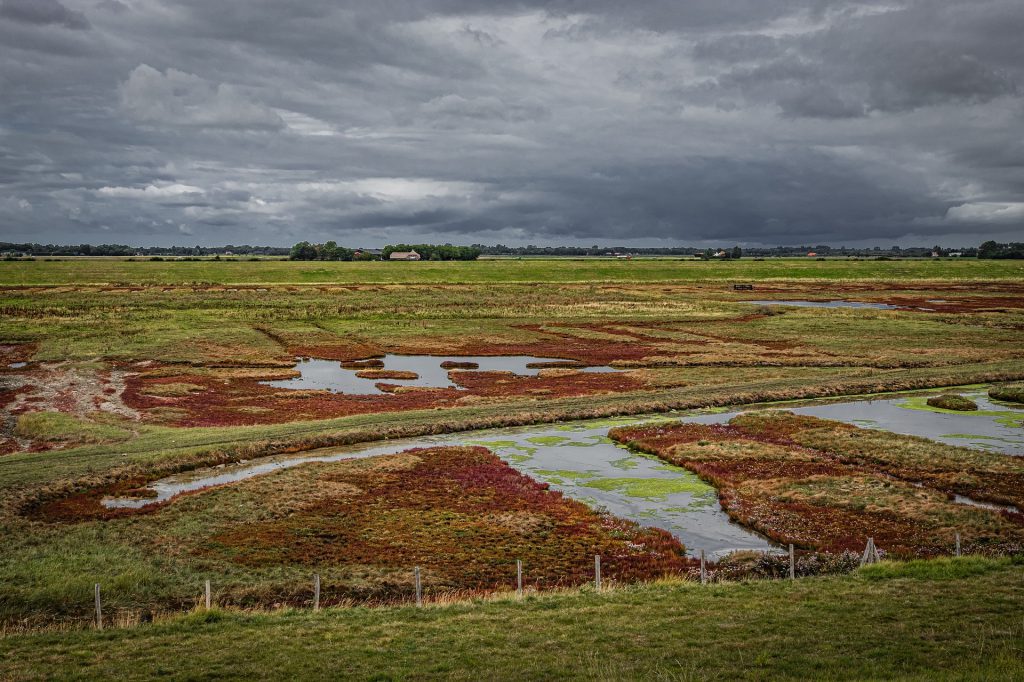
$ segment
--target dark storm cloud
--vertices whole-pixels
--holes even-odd
[[[0,4],[0,17],[23,23],[44,25],[51,24],[62,26],[66,28],[80,30],[89,28],[89,23],[81,12],[71,11],[56,0],[3,0]]]
[[[1024,224],[1024,9],[1018,0],[779,1],[527,2],[448,0],[367,3],[189,0],[0,0],[0,240],[156,243],[288,243],[301,239],[330,239],[367,246],[402,240],[526,243],[802,243],[927,242],[1014,236]]]

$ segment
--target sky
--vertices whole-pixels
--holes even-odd
[[[439,0],[353,2],[320,0],[0,0],[0,241],[151,245],[291,244],[302,239],[368,247],[404,242],[565,245],[975,245],[987,239],[1024,241],[1024,2],[1013,0],[834,2],[830,0],[607,0],[531,2]]]

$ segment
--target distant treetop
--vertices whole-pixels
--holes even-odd
[[[356,260],[388,260],[392,252],[416,252],[422,260],[446,261],[459,260],[477,260],[482,251],[476,247],[464,246],[419,244],[411,245],[407,244],[389,245],[379,251],[368,249],[351,249],[338,246],[333,240],[322,244],[313,244],[304,240],[294,245],[290,252],[290,259],[297,260],[349,261]]]
[[[994,241],[986,241],[978,247],[978,258],[997,259],[1024,259],[1024,243],[1018,242],[1002,243],[998,243]]]

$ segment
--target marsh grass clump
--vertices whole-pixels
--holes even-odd
[[[416,372],[404,370],[372,369],[365,369],[356,372],[356,376],[365,379],[382,379],[405,380],[414,380],[420,378]]]
[[[988,394],[990,398],[1001,401],[1007,402],[1024,403],[1024,384],[1009,384],[1011,385],[995,386],[989,389]]]
[[[47,412],[31,412],[20,415],[17,419],[14,432],[17,436],[45,443],[62,444],[108,443],[122,441],[131,436],[130,432],[115,425],[88,420],[67,413],[45,411]]]
[[[785,310],[778,306],[764,305],[759,305],[754,309],[754,314],[765,317],[777,316],[785,314]]]
[[[941,394],[943,395],[929,397],[926,401],[927,405],[942,409],[960,411],[974,411],[978,409],[977,403],[963,396],[955,394]]]
[[[143,392],[147,395],[161,397],[183,397],[191,394],[204,391],[205,387],[197,384],[186,382],[171,382],[167,383],[154,383],[147,386]]]
[[[551,361],[544,361],[530,362],[526,364],[526,368],[537,369],[556,369],[560,368],[564,369],[581,368],[586,367],[585,363],[579,361],[569,360],[555,360]]]

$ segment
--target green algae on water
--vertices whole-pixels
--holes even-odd
[[[555,446],[565,444],[571,440],[567,437],[563,436],[533,436],[526,439],[528,442],[542,446]]]
[[[1011,428],[1024,426],[1024,414],[1009,410],[984,410],[962,411],[945,409],[926,404],[928,396],[913,396],[905,399],[897,403],[898,407],[906,409],[927,411],[944,414],[963,416],[983,416],[992,418],[995,422]]]
[[[616,468],[624,470],[629,470],[637,468],[639,464],[635,455],[628,455],[624,457],[616,460],[609,461],[610,465]]]
[[[589,471],[567,470],[554,470],[532,469],[531,473],[538,475],[546,479],[561,479],[558,484],[562,484],[562,480],[567,479],[585,479],[599,477],[599,472]]]
[[[704,494],[714,489],[694,477],[690,479],[657,479],[635,478],[606,478],[585,482],[583,486],[609,491],[617,491],[629,497],[635,497],[655,501],[663,501],[668,495],[685,493],[696,494]]]

